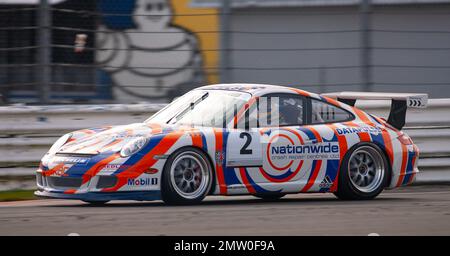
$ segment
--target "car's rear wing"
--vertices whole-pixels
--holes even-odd
[[[332,98],[349,105],[354,106],[357,100],[391,100],[391,104],[390,113],[387,122],[394,127],[401,130],[405,124],[406,115],[406,111],[408,107],[417,108],[426,108],[428,99],[428,94],[414,93],[389,93],[367,92],[337,92],[333,93],[325,93],[320,95]]]

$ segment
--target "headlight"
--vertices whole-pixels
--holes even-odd
[[[137,138],[125,144],[120,152],[121,157],[126,157],[130,156],[134,154],[143,148],[147,143],[149,139],[144,137],[140,137],[142,138]]]
[[[52,146],[48,152],[50,154],[55,154],[67,141],[71,138],[72,134],[68,133],[70,134],[66,134],[59,138]]]

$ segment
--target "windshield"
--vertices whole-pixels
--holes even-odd
[[[212,127],[223,127],[227,125],[234,116],[235,112],[243,107],[244,105],[251,97],[250,93],[222,90],[194,90],[182,96],[145,121],[148,122],[162,123]]]

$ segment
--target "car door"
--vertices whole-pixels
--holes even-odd
[[[267,121],[264,120],[264,114],[270,111],[266,111],[263,105],[260,110],[260,115],[259,130],[262,135],[261,142],[263,157],[263,166],[258,170],[257,174],[259,175],[257,179],[259,183],[281,184],[300,180],[305,174],[303,170],[309,165],[308,161],[295,151],[302,149],[300,147],[306,143],[310,143],[304,134],[299,130],[307,123],[307,107],[308,105],[307,98],[300,95],[287,93],[279,93],[277,94],[270,94],[265,96],[271,109],[271,114],[267,113]]]
[[[309,167],[308,159],[304,159],[295,152],[296,147],[300,146],[306,143],[310,143],[306,135],[299,130],[306,122],[306,113],[307,102],[306,98],[300,95],[288,93],[279,93],[275,94],[270,94],[260,97],[256,103],[247,111],[246,116],[250,123],[246,129],[237,129],[230,133],[231,138],[230,142],[235,146],[229,148],[227,154],[227,158],[233,162],[227,161],[227,166],[234,166],[239,168],[238,175],[243,176],[243,182],[260,184],[278,184],[295,181],[301,179],[304,174],[303,169]]]

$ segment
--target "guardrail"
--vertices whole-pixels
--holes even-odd
[[[0,182],[0,190],[28,186],[26,182],[18,183],[16,177],[25,180],[33,175],[40,159],[56,139],[63,134],[74,130],[105,125],[114,125],[141,122],[163,107],[165,104],[157,104],[141,103],[143,104],[119,105],[77,105],[41,106],[18,106],[0,107]],[[450,99],[430,99],[428,109],[408,109],[405,131],[410,135],[421,150],[421,157],[419,164],[421,172],[417,177],[417,183],[433,183],[450,182]],[[370,102],[365,101],[357,106],[379,116],[386,116],[389,111],[389,101]]]

